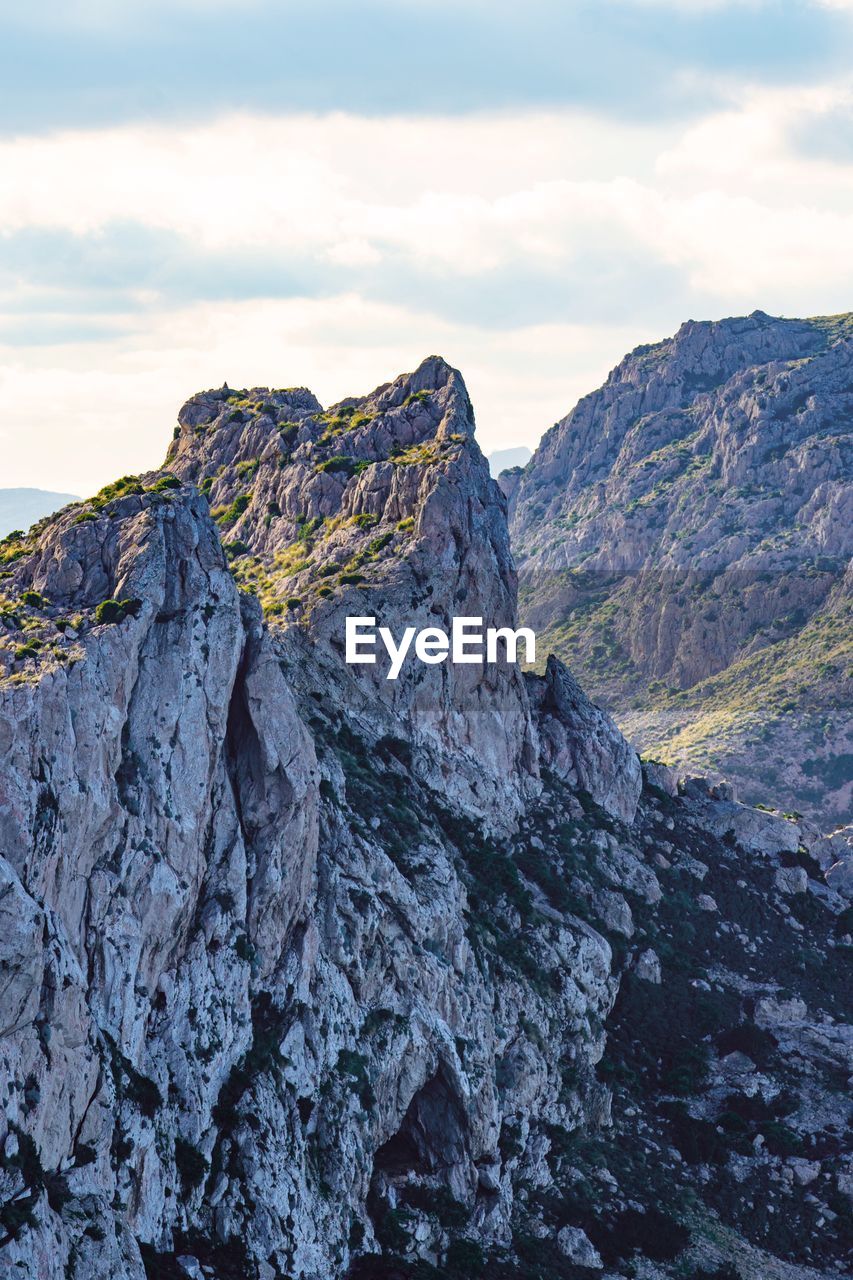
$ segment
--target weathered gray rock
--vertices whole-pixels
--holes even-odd
[[[850,401],[853,337],[849,317],[786,320],[758,312],[750,316],[683,325],[672,338],[631,351],[601,386],[546,432],[529,464],[506,485],[525,621],[550,637],[556,652],[641,751],[693,773],[711,768],[737,783],[743,800],[788,805],[829,823],[850,817],[853,792],[849,763],[853,740],[849,714],[849,651],[853,509]],[[781,680],[789,696],[777,698]]]
[[[635,967],[636,976],[644,981],[657,985],[661,984],[661,964],[658,955],[652,948],[648,948],[638,956]]]
[[[557,1237],[558,1245],[562,1254],[571,1262],[578,1266],[593,1270],[603,1270],[604,1265],[599,1254],[582,1229],[569,1226],[560,1229]]]
[[[793,895],[806,893],[808,886],[808,875],[803,867],[779,867],[774,874],[774,884],[778,891],[784,895]]]
[[[593,800],[608,812],[628,823],[633,820],[642,785],[642,772],[637,754],[619,733],[611,719],[591,703],[573,677],[554,657],[549,656],[544,678],[528,675],[527,681],[540,735],[542,756],[548,767],[578,789],[587,791]]]
[[[833,1082],[850,1061],[853,1041],[826,980],[841,898],[815,879],[821,923],[803,927],[803,998],[780,994],[775,970],[789,959],[792,910],[770,891],[781,840],[792,830],[807,853],[821,838],[807,825],[744,809],[715,786],[645,787],[635,753],[559,664],[523,680],[515,668],[407,678],[395,689],[341,661],[339,623],[346,609],[388,607],[390,624],[445,618],[462,608],[513,625],[516,597],[501,500],[473,441],[467,395],[453,370],[430,360],[415,374],[327,415],[307,392],[204,393],[185,406],[168,473],[127,480],[1,550],[0,741],[0,1274],[136,1280],[159,1273],[334,1280],[367,1275],[396,1255],[441,1267],[453,1243],[506,1260],[529,1238],[552,1260],[601,1269],[593,1220],[615,1231],[652,1209],[649,1159],[665,1181],[676,1163],[661,1101],[694,1068],[677,1037],[704,1043],[710,1065],[689,1115],[714,1117],[736,1088],[778,1098],[788,1064],[809,1064],[811,1078],[784,1080],[797,1102],[796,1133],[843,1132],[847,1114]],[[730,1027],[689,1023],[735,1001],[736,1017],[773,1030],[755,1043],[772,1065],[735,1074],[715,1062]],[[727,1215],[736,1199],[722,1172],[719,1199],[703,1164],[665,1183],[676,1215],[685,1186]],[[692,895],[699,866],[724,909],[705,918]],[[582,1188],[594,1188],[594,1216],[572,1227]],[[767,1158],[750,1132],[744,1186]],[[618,1180],[599,1166],[609,1141],[619,1153]],[[827,1259],[838,1248],[831,1224],[819,1237]],[[191,480],[210,489],[215,517]]]
[[[516,579],[510,551],[504,501],[474,438],[474,415],[462,376],[438,357],[429,357],[416,369],[360,399],[347,399],[325,413],[309,392],[257,389],[239,396],[213,392],[194,397],[181,411],[179,431],[166,459],[171,472],[206,489],[239,582],[260,594],[271,626],[297,629],[333,653],[340,664],[346,615],[375,616],[378,625],[449,628],[454,616],[480,617],[485,628],[516,625]],[[488,821],[519,812],[526,795],[537,790],[538,756],[520,669],[516,663],[423,665],[410,656],[397,680],[387,680],[388,661],[381,654],[374,665],[350,666],[349,706],[367,723],[389,712],[404,725],[406,738],[417,744],[416,766],[431,783],[476,809]]]

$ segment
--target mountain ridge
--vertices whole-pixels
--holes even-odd
[[[785,802],[831,821],[849,817],[851,802],[849,700],[849,568],[853,514],[853,455],[849,426],[853,403],[853,321],[848,315],[808,321],[774,319],[762,312],[725,322],[685,323],[671,340],[638,348],[616,367],[600,390],[586,397],[546,435],[524,472],[503,477],[521,583],[522,614],[571,665],[643,751],[736,780],[750,802]]]
[[[494,1277],[498,1280],[574,1280],[647,1274],[810,1280],[836,1275],[853,1212],[853,1165],[844,1137],[850,1032],[841,971],[851,952],[849,833],[826,839],[814,825],[737,805],[729,790],[646,764],[555,658],[543,673],[412,671],[394,689],[341,661],[341,610],[383,603],[395,622],[477,607],[490,619],[516,619],[516,592],[503,499],[474,440],[473,414],[460,375],[434,359],[362,399],[325,411],[305,392],[205,392],[186,403],[163,471],[123,479],[0,548],[0,879],[0,1089],[0,1269],[94,1280],[353,1280]]]

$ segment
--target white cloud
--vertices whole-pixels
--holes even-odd
[[[162,456],[176,409],[184,397],[203,385],[307,382],[324,401],[371,388],[437,350],[461,367],[469,381],[486,449],[530,442],[600,380],[627,348],[670,332],[685,317],[765,308],[789,314],[843,310],[853,303],[853,172],[849,166],[799,154],[788,144],[794,125],[850,102],[842,86],[800,93],[751,91],[719,113],[683,126],[627,126],[577,113],[438,119],[362,119],[350,116],[272,118],[239,116],[185,129],[136,127],[0,141],[0,236],[40,228],[94,235],[124,221],[186,236],[190,245],[228,254],[248,249],[304,264],[364,272],[363,296],[269,302],[167,304],[147,282],[136,291],[145,314],[99,318],[115,328],[111,339],[59,346],[0,347],[0,389],[6,409],[3,483],[90,490],[118,473],[155,465]],[[371,272],[400,270],[402,264],[432,277],[487,287],[497,270],[518,278],[519,310],[536,319],[535,307],[522,308],[526,279],[589,281],[587,322],[493,328],[431,315],[423,299],[400,290],[394,305],[370,294]],[[597,278],[610,261],[637,262],[637,283],[626,277],[623,316],[594,324]],[[655,269],[684,281],[679,297],[662,308],[651,294]],[[10,311],[36,292],[23,276],[6,301]],[[44,324],[83,325],[69,305],[65,313],[44,317]]]
[[[362,119],[349,116],[270,118],[239,116],[194,128],[124,128],[0,142],[0,234],[38,227],[91,235],[123,221],[183,235],[193,247],[213,251],[246,251],[351,267],[375,267],[392,257],[424,270],[472,278],[501,269],[563,268],[601,244],[651,254],[652,260],[683,269],[698,286],[735,303],[767,285],[797,291],[809,277],[817,291],[850,265],[852,172],[849,166],[812,161],[788,150],[787,139],[795,122],[845,100],[845,90],[749,94],[741,103],[681,130],[627,127],[576,114],[448,120]]]
[[[10,350],[0,347],[0,397],[5,406],[3,485],[29,484],[87,494],[118,475],[159,466],[165,453],[178,407],[193,391],[209,386],[309,385],[326,405],[345,395],[365,393],[397,374],[413,368],[427,355],[437,351],[463,370],[477,412],[478,438],[485,451],[526,442],[530,444],[582,394],[601,381],[626,348],[655,335],[632,324],[617,328],[574,325],[542,325],[502,334],[430,319],[416,312],[345,296],[327,300],[198,305],[155,317],[144,333],[100,343]]]

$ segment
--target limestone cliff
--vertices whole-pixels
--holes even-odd
[[[503,500],[473,439],[473,417],[461,377],[435,358],[367,398],[324,411],[306,391],[207,392],[186,404],[163,472],[123,480],[0,546],[0,1092],[0,1276],[111,1280],[156,1278],[561,1277],[715,1273],[744,1257],[756,1276],[836,1275],[850,1221],[851,1168],[842,1133],[850,1107],[839,1089],[851,1066],[842,969],[851,947],[847,840],[741,806],[724,792],[648,769],[556,660],[542,677],[515,670],[412,669],[396,684],[341,659],[342,617],[348,610],[421,625],[461,612],[512,624],[517,607]]]

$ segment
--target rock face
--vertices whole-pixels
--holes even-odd
[[[849,674],[853,476],[853,324],[848,316],[798,322],[757,314],[741,319],[683,325],[674,338],[630,353],[598,391],[584,399],[545,435],[528,467],[501,479],[509,499],[523,620],[537,628],[642,751],[733,779],[748,800],[787,804],[830,823],[850,816],[853,789]]]
[[[473,410],[461,376],[435,356],[415,370],[361,399],[349,399],[325,413],[309,392],[208,393],[192,398],[180,413],[180,429],[166,459],[171,471],[207,492],[238,582],[259,594],[270,620],[294,619],[310,630],[312,642],[341,657],[346,615],[375,616],[378,624],[449,628],[453,615],[481,617],[486,627],[504,627],[515,618],[516,588],[503,503],[474,438]],[[426,665],[410,659],[397,680],[387,680],[387,660],[359,669],[361,688],[350,695],[368,717],[385,708],[401,722],[406,739],[418,742],[420,762],[434,784],[470,801],[481,814],[498,816],[505,806],[518,811],[527,780],[536,781],[537,765],[527,702],[518,666]]]
[[[370,396],[324,412],[307,391],[205,392],[185,405],[164,472],[123,480],[0,547],[0,1094],[0,1275],[89,1280],[412,1277],[625,1275],[644,1256],[664,1274],[702,1273],[746,1253],[761,1275],[835,1275],[849,1221],[850,1161],[841,1140],[849,1106],[837,1083],[850,1067],[841,971],[853,929],[844,878],[829,879],[849,848],[843,839],[735,804],[726,792],[697,781],[679,790],[664,769],[642,770],[624,739],[555,659],[541,678],[505,663],[492,670],[416,666],[391,683],[379,668],[347,666],[340,654],[344,614],[375,614],[390,626],[443,624],[460,612],[512,627],[517,605],[502,499],[473,438],[473,419],[461,377],[435,358]]]
[[[628,823],[633,821],[642,787],[640,763],[636,753],[623,738],[610,718],[591,704],[573,677],[552,655],[548,658],[544,680],[533,676],[527,678],[540,729],[540,748],[543,762],[576,790],[588,792],[592,800],[610,813]]]

